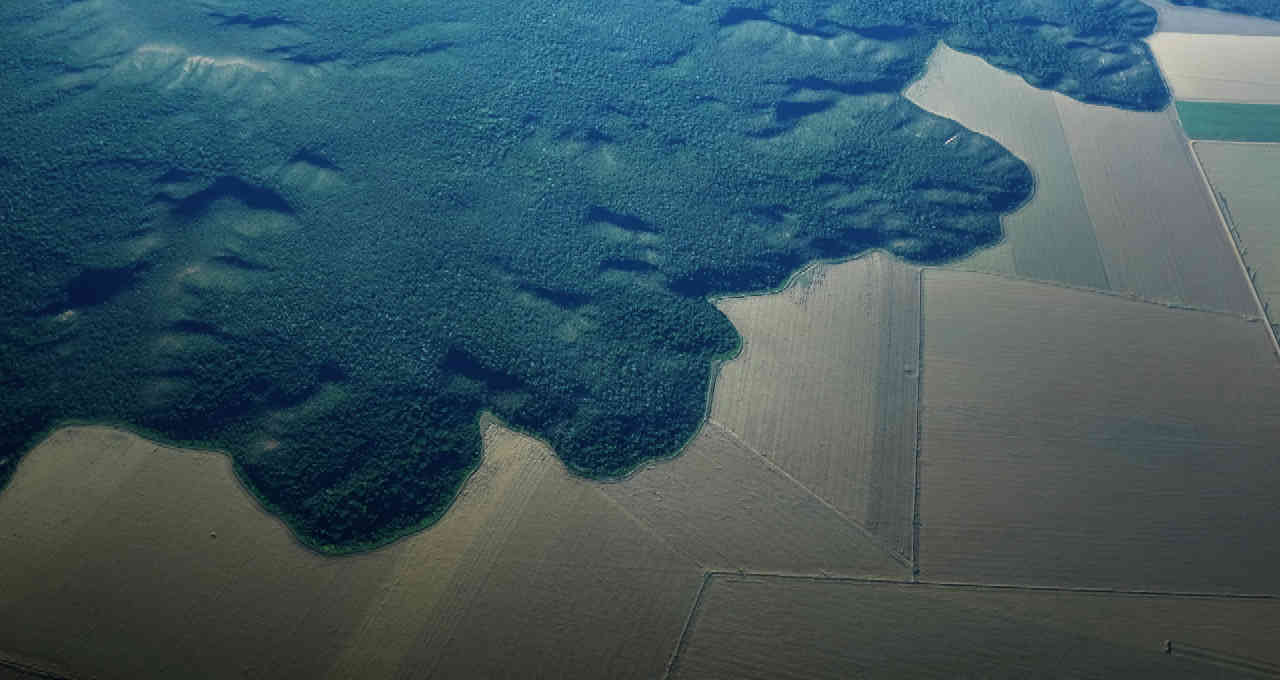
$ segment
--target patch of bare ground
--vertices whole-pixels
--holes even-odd
[[[1018,76],[992,66],[979,57],[956,51],[941,43],[930,57],[928,71],[905,91],[905,95],[922,108],[954,120],[999,142],[1031,167],[1036,181],[1035,195],[1021,209],[1002,218],[1005,241],[950,265],[956,268],[988,271],[1097,289],[1110,288],[1089,212],[1086,206],[1052,92],[1037,89]]]
[[[1238,14],[1223,12],[1199,7],[1176,5],[1166,0],[1143,0],[1143,2],[1155,8],[1159,16],[1157,28],[1158,32],[1218,34],[1243,36],[1252,35],[1280,35],[1280,22]]]
[[[1152,51],[1175,97],[1181,100],[1203,100],[1274,104],[1280,102],[1280,36],[1211,35],[1161,32],[1147,39]]]
[[[925,277],[925,326],[922,443],[920,559],[923,579],[950,582],[1083,586],[1205,593],[1277,593],[1273,574],[1280,572],[1280,545],[1271,526],[1280,513],[1274,443],[1280,440],[1280,373],[1263,323],[1230,315],[1194,311],[975,273],[928,270]]]
[[[1268,633],[1280,625],[1280,601],[1142,596],[1108,593],[1039,591],[805,579],[723,574],[710,578],[675,663],[673,678],[1004,678],[1037,677],[1105,678],[1120,677],[1154,678],[1253,677],[1256,669],[1270,667],[1277,657]],[[1213,651],[1214,660],[1179,652],[1195,648]],[[1165,654],[1165,640],[1172,640],[1172,654]]]
[[[721,368],[711,412],[712,421],[737,435],[746,446],[759,453],[851,521],[865,528],[895,554],[910,560],[911,551],[919,350],[919,269],[879,252],[837,265],[819,265],[779,294],[724,299],[716,303],[744,337],[741,355]]]
[[[75,427],[57,431],[27,456],[0,500],[0,584],[0,653],[73,677],[231,677],[245,674],[296,677],[498,676],[520,667],[551,677],[655,677],[665,668],[703,574],[699,568],[623,512],[592,483],[571,477],[541,443],[498,427],[487,430],[485,460],[446,517],[435,527],[384,549],[353,557],[323,558],[306,550],[241,491],[227,459],[221,455],[165,448],[113,429]]]
[[[1172,106],[1159,113],[1140,113],[1085,104],[1055,94],[1057,106],[1112,290],[1133,293],[1143,298],[1247,315],[1259,314],[1251,292],[1195,163]]]
[[[721,569],[755,569],[904,578],[910,573],[907,561],[887,553],[873,537],[765,457],[749,448],[737,436],[711,421],[677,458],[650,466],[619,483],[606,485],[601,490],[627,512],[654,529],[664,540],[703,567]]]

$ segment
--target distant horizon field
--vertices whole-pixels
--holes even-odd
[[[1187,136],[1195,140],[1272,143],[1280,142],[1280,104],[1259,104],[1232,102],[1179,101],[1175,104]]]

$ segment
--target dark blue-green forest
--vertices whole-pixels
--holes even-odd
[[[616,0],[477,0],[345,3],[314,0],[13,0],[0,9],[0,345],[0,481],[8,479],[24,452],[59,422],[117,423],[172,442],[226,449],[245,483],[311,547],[333,553],[367,548],[429,524],[445,510],[481,455],[478,415],[486,411],[549,442],[571,471],[600,479],[621,475],[648,460],[676,453],[701,425],[716,362],[736,353],[740,338],[709,297],[776,288],[804,263],[881,248],[916,263],[957,258],[1001,240],[1000,216],[1025,202],[1033,190],[1030,169],[995,142],[918,108],[902,96],[940,41],[1080,100],[1139,110],[1163,109],[1169,98],[1144,42],[1157,16],[1138,0]],[[1274,14],[1274,4],[1239,0],[1226,7]]]

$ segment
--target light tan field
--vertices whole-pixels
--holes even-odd
[[[1277,323],[1280,303],[1280,218],[1276,210],[1277,189],[1280,185],[1280,145],[1209,142],[1195,142],[1194,148],[1239,241],[1243,258],[1252,272],[1255,287],[1273,323]]]
[[[1052,93],[1032,87],[1020,77],[993,67],[979,57],[958,52],[941,43],[932,55],[926,74],[907,89],[905,95],[920,107],[955,121],[998,142],[1028,164],[1036,178],[1035,196],[1022,209],[1004,218],[1005,241],[950,266],[1006,274],[1030,279],[1056,281],[1082,287],[1108,289],[1108,282],[1089,213],[1086,207]]]
[[[1280,103],[1280,36],[1215,35],[1160,32],[1149,38],[1148,42],[1175,97],[1182,100],[1202,100],[1256,103]]]
[[[729,575],[715,575],[708,583],[675,663],[673,678],[989,678],[1065,677],[1078,678],[1152,678],[1259,677],[1248,671],[1280,668],[1273,635],[1280,623],[1280,601],[1016,590]],[[1219,663],[1204,663],[1203,652],[1212,652]],[[1164,640],[1173,640],[1173,655],[1164,654]]]
[[[1208,190],[1199,174],[1172,107],[1157,113],[1139,113],[1081,103],[1055,94],[1059,113],[1112,290],[1133,293],[1143,298],[1253,316],[1260,314]]]
[[[1133,294],[1150,299],[1255,316],[1259,314],[1230,244],[1192,159],[1172,108],[1160,113],[1139,113],[1081,103],[1062,95],[1034,88],[1017,76],[996,69],[980,59],[940,46],[933,55],[928,72],[906,91],[916,104],[997,140],[1031,166],[1037,182],[1036,193],[1025,207],[1004,219],[1006,242],[950,267],[1006,274],[1016,277]]]
[[[709,424],[680,457],[639,472],[623,482],[603,484],[571,477],[543,444],[493,424],[487,430],[485,460],[443,520],[431,529],[372,553],[346,558],[323,558],[307,551],[243,492],[224,455],[172,449],[108,428],[76,427],[59,430],[28,455],[0,499],[0,658],[74,677],[499,677],[653,678],[663,674],[708,566],[906,578],[910,567],[887,553],[867,533],[719,426]]]
[[[1142,1],[1156,9],[1159,17],[1157,31],[1162,32],[1238,35],[1280,35],[1280,22],[1243,15],[1212,10],[1190,6],[1175,5],[1167,0],[1144,0]]]
[[[879,252],[834,266],[816,266],[782,294],[724,299],[716,303],[745,338],[741,355],[721,368],[710,419],[736,434],[746,446],[763,455],[842,514],[877,536],[888,548],[907,560],[911,559],[919,353],[919,269]]]
[[[664,670],[703,572],[620,510],[593,483],[570,477],[544,445],[496,426],[487,433],[486,459],[455,506],[437,526],[385,549],[350,558],[324,558],[306,551],[242,492],[224,456],[162,447],[104,427],[60,429],[28,456],[0,500],[1,526],[0,653],[73,677],[418,677],[426,675],[500,677],[521,669],[538,669],[545,677],[654,677]]]
[[[1280,371],[1264,325],[1229,315],[1199,312],[974,273],[930,269],[926,272],[920,558],[922,579],[949,582],[1090,586],[1189,592],[1280,593],[1280,543],[1273,527],[1280,508],[1276,442],[1280,442]]]

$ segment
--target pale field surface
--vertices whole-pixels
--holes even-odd
[[[1144,0],[1142,1],[1156,9],[1159,17],[1157,31],[1162,32],[1243,35],[1280,35],[1280,22],[1265,19],[1201,8],[1175,5],[1164,0]]]
[[[707,585],[671,675],[679,680],[709,678],[1058,678],[1213,678],[1256,677],[1241,666],[1266,668],[1276,657],[1273,633],[1280,624],[1280,602],[1272,600],[1232,600],[944,587],[940,586],[717,575]],[[1211,664],[1177,651],[1185,644],[1212,651],[1228,664]],[[1175,655],[1162,653],[1165,639],[1174,641]]]
[[[734,434],[709,421],[691,444],[677,458],[652,465],[620,483],[603,485],[602,491],[684,554],[706,568],[905,578],[910,576],[909,561],[889,555],[871,535],[829,506],[763,456],[749,449]]]
[[[1201,100],[1272,104],[1280,103],[1280,36],[1217,35],[1161,32],[1152,36],[1147,40],[1175,97],[1181,100]]]
[[[1081,103],[1061,95],[1053,95],[1059,113],[1112,290],[1132,293],[1147,299],[1254,316],[1260,314],[1227,235],[1171,106],[1159,113],[1139,113]]]
[[[115,430],[77,427],[57,431],[27,456],[0,500],[0,584],[0,656],[74,677],[396,677],[453,676],[500,677],[531,668],[548,677],[655,677],[665,668],[701,579],[701,570],[623,512],[592,483],[571,477],[543,444],[495,426],[486,432],[486,457],[457,503],[435,527],[380,550],[348,558],[324,558],[306,550],[242,491],[224,455],[166,448]]]
[[[546,462],[513,487],[490,523],[471,533],[473,541],[426,617],[422,606],[397,595],[386,598],[374,617],[379,627],[365,630],[333,677],[462,678],[653,678],[661,673],[669,659],[702,578],[702,569],[609,500],[598,483],[567,475],[546,445],[510,431],[492,428],[487,451],[516,446]],[[398,651],[395,669],[371,671],[390,640]],[[424,583],[436,575],[415,573]]]
[[[737,435],[746,445],[767,458],[851,520],[867,528],[894,553],[911,559],[919,360],[919,270],[883,253],[875,253],[836,265],[816,265],[779,294],[722,299],[716,303],[743,336],[741,356],[721,367],[710,418]]]
[[[315,677],[323,673],[328,652],[352,632],[364,602],[373,597],[395,563],[391,550],[351,560],[326,560],[300,547],[280,523],[264,513],[243,493],[224,455],[170,449],[112,429],[75,427],[57,431],[28,454],[0,498],[0,626],[0,654],[14,655],[74,677],[232,677],[269,668],[283,676]]]
[[[1031,86],[1019,76],[993,67],[979,57],[956,51],[940,43],[931,57],[926,73],[905,91],[905,95],[920,107],[994,139],[1031,167],[1036,182],[1035,195],[1024,207],[1003,219],[1005,242],[950,265],[956,268],[986,271],[1104,290],[1109,286],[1098,246],[1052,93]]]
[[[1243,258],[1249,267],[1256,272],[1254,285],[1262,301],[1267,304],[1270,317],[1275,322],[1277,310],[1271,306],[1280,303],[1280,215],[1277,211],[1277,192],[1280,188],[1280,145],[1196,142],[1194,149],[1239,239]]]
[[[1095,587],[1206,593],[1280,593],[1280,541],[1273,524],[1280,511],[1280,466],[1276,466],[1276,443],[1280,441],[1280,371],[1264,324],[1228,315],[1172,308],[1118,297],[974,273],[930,269],[926,273],[920,552],[921,577],[929,581]]]

